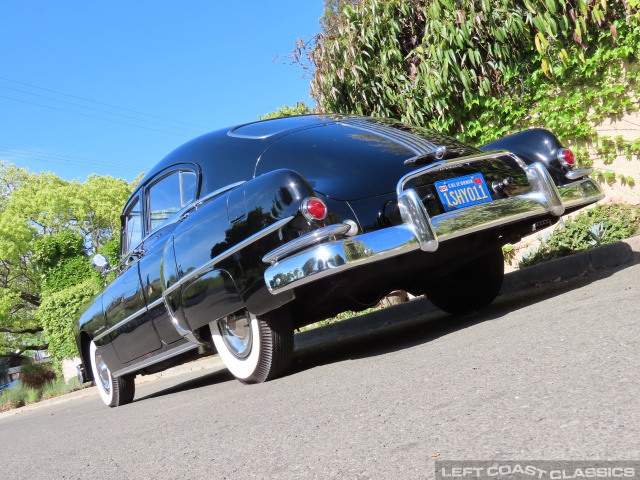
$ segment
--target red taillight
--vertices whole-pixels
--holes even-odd
[[[309,197],[302,201],[300,210],[307,219],[313,221],[322,220],[326,217],[327,213],[327,208],[323,201],[316,197]]]
[[[575,155],[571,150],[567,149],[559,149],[557,157],[563,166],[570,168],[574,167],[575,161]]]

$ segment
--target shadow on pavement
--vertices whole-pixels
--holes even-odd
[[[424,302],[425,312],[408,314],[404,304],[362,316],[347,329],[349,334],[331,341],[326,340],[327,336],[317,335],[318,342],[309,342],[303,347],[295,351],[293,366],[287,376],[320,366],[343,361],[381,355],[414,347],[477,324],[501,318],[508,314],[544,300],[552,298],[610,276],[634,265],[628,264],[612,268],[602,269],[576,278],[547,283],[498,297],[494,303],[481,311],[463,315],[450,315],[438,310],[429,302],[422,299],[413,301]],[[209,386],[236,380],[225,368],[218,371],[200,376],[142,397],[136,398],[134,402]],[[366,320],[383,314],[388,320],[382,327],[372,327]],[[338,323],[317,330],[338,328]],[[398,316],[404,317],[398,321]]]
[[[604,279],[634,265],[624,265],[605,269],[568,280],[561,280],[536,286],[528,289],[499,297],[493,304],[478,312],[462,315],[450,315],[440,311],[433,311],[411,318],[405,317],[400,323],[373,330],[367,328],[365,321],[367,317],[381,312],[361,316],[361,332],[332,342],[326,342],[319,345],[310,345],[297,351],[294,360],[294,365],[290,374],[320,366],[343,361],[375,356],[411,348],[431,341],[477,324],[498,319],[534,304],[566,293],[596,281]],[[389,318],[393,318],[393,310],[399,307],[388,307]],[[429,303],[422,300],[428,308],[433,306]]]
[[[196,378],[185,381],[171,387],[134,399],[134,403],[147,399],[156,398],[184,391],[192,390],[218,384],[224,383],[235,379],[225,368],[211,373],[205,374]]]

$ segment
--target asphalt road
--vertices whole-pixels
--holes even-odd
[[[134,404],[114,409],[105,408],[97,397],[85,398],[0,419],[0,479],[215,479],[220,478],[335,479],[432,478],[435,459],[505,460],[510,459],[640,459],[640,317],[639,313],[640,265],[633,265],[504,297],[484,312],[463,317],[432,314],[405,330],[358,339],[323,351],[298,351],[294,374],[262,385],[244,387],[224,371],[168,378],[139,386]]]

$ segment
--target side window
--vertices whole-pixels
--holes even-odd
[[[124,214],[123,234],[122,245],[122,252],[125,253],[136,247],[142,241],[142,213],[139,199],[136,199]]]
[[[186,205],[195,199],[197,179],[195,173],[191,171],[182,170],[175,171],[163,177],[148,189],[148,202],[149,208],[148,229],[151,231],[161,226],[168,219]]]

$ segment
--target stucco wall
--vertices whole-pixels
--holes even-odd
[[[64,379],[67,383],[70,379],[78,377],[77,376],[76,366],[80,363],[80,357],[75,357],[71,359],[66,359],[62,360],[62,371]]]
[[[636,205],[640,204],[640,158],[635,157],[628,161],[623,155],[619,156],[609,165],[605,164],[595,150],[591,149],[589,153],[594,162],[594,168],[598,170],[609,170],[615,172],[616,176],[620,174],[632,177],[635,181],[636,185],[622,185],[618,178],[613,184],[600,183],[607,197],[605,201],[609,203],[626,203]],[[640,112],[634,112],[617,119],[609,119],[594,127],[600,136],[607,136],[612,139],[620,134],[625,140],[633,141],[640,138]]]

